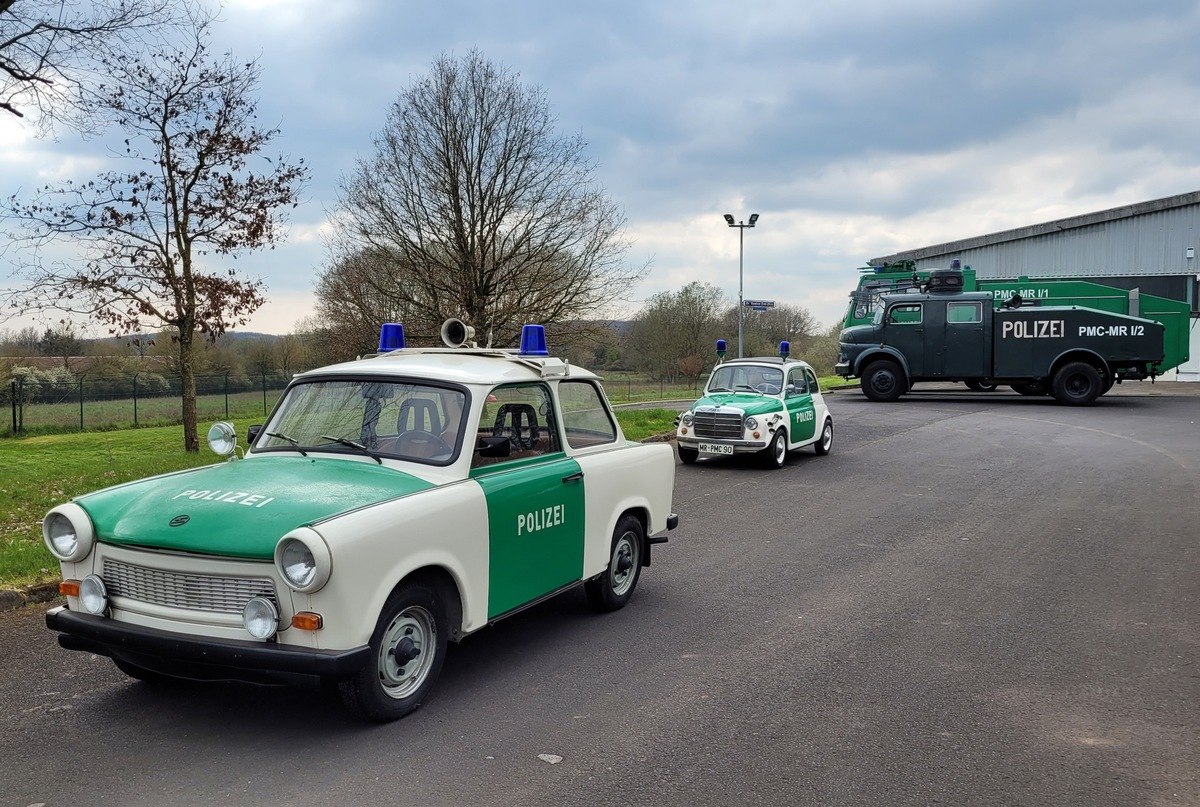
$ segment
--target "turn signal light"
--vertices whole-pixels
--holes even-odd
[[[80,592],[80,582],[76,580],[65,580],[59,583],[59,593],[65,596],[78,597]]]
[[[292,618],[291,623],[293,627],[301,630],[314,631],[323,628],[323,619],[321,615],[313,612],[297,612]]]
[[[753,434],[754,439],[756,439],[756,440],[760,438],[760,432],[756,431]]]
[[[681,433],[683,434],[687,434],[689,432],[688,431],[687,427],[682,427],[681,429]]]

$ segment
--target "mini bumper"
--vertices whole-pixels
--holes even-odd
[[[48,610],[45,617],[47,628],[59,632],[59,643],[62,647],[125,660],[163,672],[184,675],[193,667],[205,668],[208,674],[201,677],[221,677],[253,681],[268,677],[270,673],[346,677],[370,663],[370,650],[366,646],[345,650],[320,650],[263,642],[222,640],[178,634],[70,611],[64,605]]]
[[[768,446],[769,440],[739,440],[698,438],[690,435],[677,437],[677,444],[698,450],[700,443],[719,445],[728,445],[733,447],[734,453],[752,453],[761,451]]]

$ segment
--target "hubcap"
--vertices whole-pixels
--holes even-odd
[[[426,679],[433,662],[433,650],[436,646],[436,626],[432,614],[423,607],[413,606],[403,611],[395,617],[383,634],[378,655],[377,670],[381,686],[385,694],[392,698],[401,699],[412,695]]]
[[[872,385],[876,391],[883,393],[889,392],[895,385],[895,380],[892,374],[886,371],[876,372],[872,380]]]
[[[832,425],[827,423],[823,432],[822,440],[822,444],[825,449],[828,449],[831,445],[833,433]]]
[[[612,588],[615,594],[620,596],[626,593],[632,585],[636,569],[637,552],[636,543],[636,537],[631,533],[626,533],[620,537],[617,543],[610,566],[610,576]]]

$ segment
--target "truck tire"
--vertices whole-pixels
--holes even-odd
[[[988,378],[983,380],[967,380],[963,383],[971,390],[977,392],[993,392],[998,388],[998,384]]]
[[[1022,395],[1028,396],[1047,395],[1049,391],[1043,382],[1028,382],[1028,383],[1011,384],[1011,388],[1016,392]]]
[[[1099,396],[1103,387],[1103,380],[1095,367],[1085,362],[1073,362],[1063,366],[1054,376],[1052,386],[1052,395],[1060,404],[1074,406],[1090,406]]]
[[[908,382],[902,369],[894,362],[886,360],[878,360],[868,365],[861,376],[860,385],[865,396],[870,400],[878,402],[891,402],[897,400],[908,388]]]

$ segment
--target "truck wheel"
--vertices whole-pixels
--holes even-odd
[[[1107,394],[1115,384],[1116,378],[1114,373],[1110,371],[1106,371],[1102,376],[1102,382],[1100,394],[1101,395]]]
[[[772,469],[778,469],[784,466],[787,453],[786,429],[780,428],[775,433],[768,447],[761,452],[759,456],[764,467]]]
[[[691,464],[695,463],[698,457],[698,450],[680,445],[677,447],[680,460],[685,464]]]
[[[1061,404],[1073,406],[1085,406],[1091,404],[1100,396],[1103,382],[1096,368],[1085,362],[1073,362],[1064,366],[1055,374],[1052,385],[1054,398]]]
[[[359,672],[340,682],[339,687],[343,703],[349,711],[370,722],[385,723],[399,719],[418,708],[432,689],[442,668],[447,649],[448,625],[445,607],[438,592],[428,584],[416,582],[401,585],[387,600],[370,641],[371,661]]]
[[[834,434],[834,428],[832,420],[827,418],[824,425],[820,439],[814,444],[815,454],[822,456],[828,455],[831,452]]]
[[[901,368],[892,361],[881,360],[874,362],[867,366],[861,378],[860,384],[865,396],[870,400],[878,402],[889,402],[897,400],[907,389],[907,381]]]
[[[585,582],[585,592],[592,606],[603,613],[621,609],[630,599],[639,579],[642,562],[644,542],[644,530],[639,518],[627,513],[618,521],[614,533],[608,568],[598,577]]]
[[[1016,392],[1022,395],[1029,396],[1046,395],[1049,391],[1043,382],[1031,382],[1011,385],[1011,388]]]
[[[998,384],[990,380],[967,380],[963,382],[970,390],[978,392],[993,392],[998,388]]]

